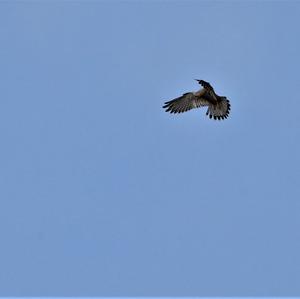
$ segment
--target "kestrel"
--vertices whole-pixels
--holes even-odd
[[[228,117],[230,110],[230,103],[225,96],[220,96],[216,94],[212,86],[207,81],[201,80],[195,79],[203,88],[196,92],[191,92],[185,93],[180,97],[174,99],[165,103],[163,107],[166,112],[175,113],[182,113],[192,109],[201,107],[208,106],[208,109],[206,113],[210,118],[212,118],[220,120]]]

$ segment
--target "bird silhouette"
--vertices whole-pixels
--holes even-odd
[[[166,112],[175,113],[182,113],[188,111],[192,109],[201,107],[208,106],[206,114],[211,118],[218,120],[224,119],[228,117],[230,110],[231,105],[229,100],[224,96],[220,96],[216,94],[212,86],[207,81],[195,79],[202,87],[199,91],[185,93],[181,96],[172,100],[165,102],[163,107]]]

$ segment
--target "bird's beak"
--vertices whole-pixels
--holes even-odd
[[[195,80],[199,83],[200,80],[198,79],[193,79]]]

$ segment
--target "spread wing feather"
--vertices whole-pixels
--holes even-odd
[[[202,97],[196,96],[194,93],[190,92],[191,93],[186,93],[179,97],[165,103],[163,107],[164,108],[166,109],[166,112],[175,113],[182,113],[192,109],[197,108],[204,106],[209,106],[209,101]]]

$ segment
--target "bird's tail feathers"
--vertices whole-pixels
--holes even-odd
[[[206,113],[209,117],[209,118],[213,118],[216,120],[226,119],[229,115],[231,107],[229,100],[225,99],[223,99],[216,104],[210,105]]]

